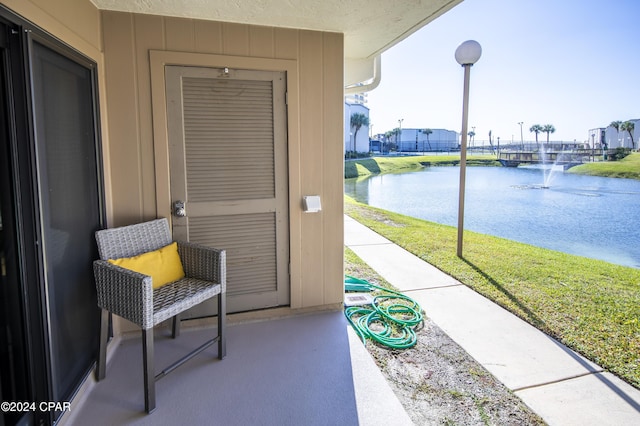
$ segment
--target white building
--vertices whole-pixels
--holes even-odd
[[[367,153],[370,151],[369,142],[369,126],[363,126],[356,132],[355,128],[351,126],[351,116],[356,113],[361,113],[369,117],[369,108],[360,103],[351,103],[346,100],[344,107],[344,153],[355,151],[359,153]]]
[[[638,140],[640,136],[640,119],[633,119],[628,121],[634,122],[633,141],[628,131],[619,130],[619,131],[612,127],[590,129],[588,136],[588,143],[590,147],[598,149],[602,148],[602,144],[605,143],[609,149],[613,149],[621,147],[628,148],[639,148]]]
[[[366,105],[367,103],[368,94],[369,93],[366,92],[362,93],[357,93],[345,95],[345,101],[350,104],[359,104]]]
[[[423,128],[402,128],[397,143],[399,152],[420,152],[449,151],[459,149],[459,136],[457,132],[444,129],[432,129],[430,134],[425,133]],[[392,136],[389,142],[396,143],[396,136]]]

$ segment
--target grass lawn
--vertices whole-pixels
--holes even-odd
[[[433,166],[444,165],[448,166],[460,164],[460,155],[428,155],[426,156],[381,157],[374,157],[354,160],[345,162],[345,178],[354,178],[360,176],[366,176],[379,173],[400,172],[404,172],[412,170],[417,170],[426,166]],[[499,166],[500,164],[495,158],[495,156],[487,155],[473,155],[467,157],[467,165]]]
[[[620,161],[608,162],[610,161],[583,164],[569,169],[570,173],[599,176],[636,179],[640,180],[640,153],[632,153]]]
[[[361,204],[345,196],[345,211],[350,216],[477,291],[640,389],[640,270],[536,247],[496,237],[465,231],[463,259],[456,257],[457,231],[455,227],[437,224],[393,213]]]

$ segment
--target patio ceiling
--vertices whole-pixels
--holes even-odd
[[[345,75],[345,85],[351,85],[374,78],[374,61],[380,54],[461,2],[461,0],[291,0],[91,0],[99,9],[239,23],[344,33]]]

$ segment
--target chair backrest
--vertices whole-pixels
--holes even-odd
[[[143,223],[108,229],[97,231],[95,235],[98,247],[100,258],[103,260],[129,257],[158,249],[171,243],[172,239],[167,218],[162,218]]]

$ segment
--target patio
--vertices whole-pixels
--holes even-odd
[[[218,361],[215,345],[157,383],[157,410],[145,416],[143,398],[141,342],[137,333],[121,341],[109,360],[105,380],[93,384],[78,406],[74,407],[62,423],[78,425],[137,424],[292,425],[324,425],[331,424],[356,425],[411,424],[410,420],[366,350],[350,328],[341,310],[306,314],[264,321],[248,321],[231,318],[228,329],[227,358]],[[216,328],[202,327],[185,328],[179,339],[172,340],[166,328],[156,335],[156,365],[164,367],[208,338]]]

